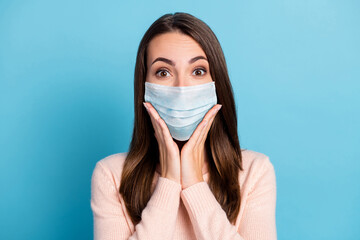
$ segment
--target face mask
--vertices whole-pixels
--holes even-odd
[[[180,141],[184,141],[189,139],[199,123],[200,123],[205,115],[213,106],[217,104],[217,98],[215,88],[215,84],[213,81],[208,83],[193,86],[175,87],[145,82],[145,101],[150,102],[157,111],[162,119],[164,120],[173,138]]]

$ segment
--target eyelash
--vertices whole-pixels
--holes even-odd
[[[193,72],[198,70],[202,70],[204,73],[201,75],[197,75],[200,76],[204,76],[207,72],[207,70],[205,68],[202,67],[194,69],[194,71]],[[155,74],[156,75],[161,72],[164,71],[169,71],[166,69],[162,68],[158,70],[157,70]],[[162,76],[161,78],[163,78]]]

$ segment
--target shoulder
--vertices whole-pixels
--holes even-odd
[[[259,167],[268,167],[271,165],[272,167],[272,164],[269,156],[263,153],[258,152],[253,150],[246,149],[242,149],[241,154],[242,152],[242,160],[244,168]]]
[[[120,179],[122,172],[123,167],[127,154],[127,152],[123,152],[121,153],[117,153],[109,155],[97,161],[93,170],[92,177],[92,181],[96,181],[101,178],[105,178],[108,180],[106,181],[111,181],[111,185],[115,186],[117,188],[119,187]]]
[[[255,209],[254,213],[259,211],[260,207],[269,206],[269,204],[275,205],[276,197],[276,183],[274,167],[271,161],[269,156],[263,153],[258,152],[251,150],[246,149],[242,150],[242,162],[243,170],[239,172],[239,177],[241,198],[241,202],[240,209],[236,222],[236,226],[239,230],[240,221],[248,221],[246,215],[251,209]]]
[[[97,165],[101,165],[109,171],[119,173],[121,173],[127,154],[127,152],[122,152],[124,153],[118,153],[112,154],[101,159],[95,164]]]
[[[263,153],[247,149],[243,149],[241,153],[242,153],[242,161],[243,171],[240,172],[240,184],[245,188],[247,187],[252,188],[260,179],[265,177],[266,175],[275,177],[275,170],[272,162],[271,161],[269,156]]]

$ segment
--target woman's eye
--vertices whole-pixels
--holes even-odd
[[[206,71],[206,70],[202,68],[197,68],[199,69],[195,69],[193,73],[195,73],[195,75],[200,76],[201,76],[205,75]],[[201,74],[201,70],[203,73],[204,74]]]
[[[161,77],[161,78],[170,76],[170,74],[167,70],[163,69],[159,69],[161,70],[156,71],[156,76]],[[205,70],[207,69],[202,68],[198,68],[193,71],[193,75],[197,76],[201,76],[205,75],[207,71]]]
[[[166,73],[168,73],[168,71],[163,69],[162,70],[158,70],[156,73],[157,76],[163,77],[167,77]],[[157,74],[161,73],[160,74],[160,75]]]

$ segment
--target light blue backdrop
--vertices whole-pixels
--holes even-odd
[[[150,24],[163,14],[179,11],[188,12],[205,21],[214,31],[223,47],[237,103],[241,147],[268,154],[275,168],[277,180],[277,199],[276,218],[279,239],[360,239],[360,112],[360,46],[360,2],[355,0],[308,0],[304,1],[264,0],[199,2],[183,1],[136,1],[125,3],[121,1],[87,1],[71,0],[54,1],[36,0],[30,1],[0,0],[0,216],[0,239],[93,239],[93,222],[90,206],[90,180],[95,163],[110,154],[127,151],[133,126],[133,75],[137,48],[141,38]]]

